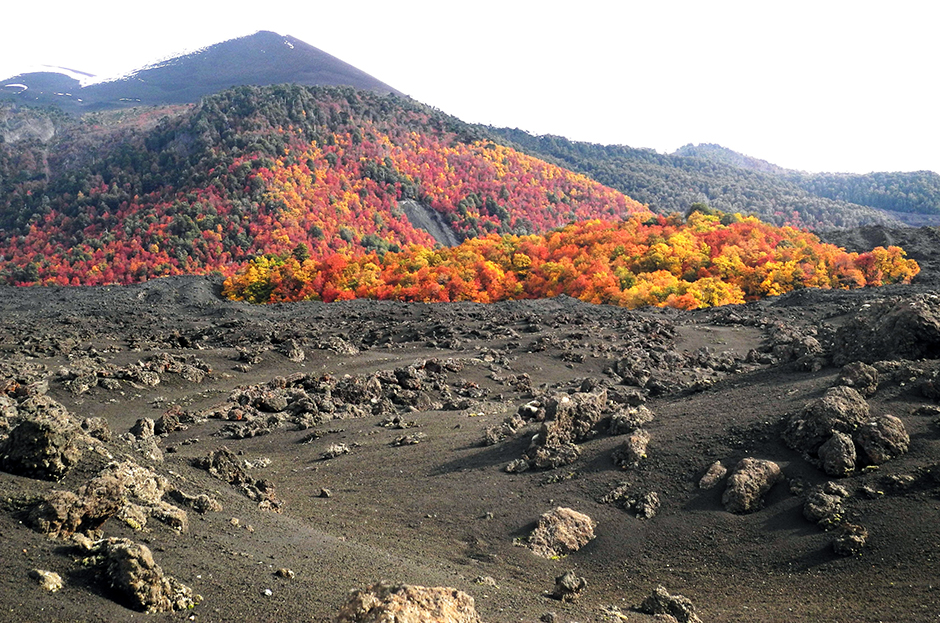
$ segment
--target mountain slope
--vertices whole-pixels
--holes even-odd
[[[0,145],[0,277],[7,281],[33,283],[128,283],[162,275],[234,270],[238,264],[260,253],[324,256],[345,251],[394,250],[412,243],[435,244],[428,233],[413,226],[399,201],[416,199],[441,216],[458,240],[487,233],[544,231],[571,221],[602,217],[615,220],[647,209],[638,203],[591,180],[489,141],[480,130],[410,100],[350,89],[283,85],[267,87],[242,87],[205,98],[199,105],[88,116],[77,122],[60,121],[57,135],[46,144],[30,136],[13,145]]]
[[[558,136],[533,136],[521,130],[505,128],[488,128],[517,148],[531,155],[551,161],[585,174],[646,204],[656,213],[684,212],[693,203],[701,202],[727,213],[751,214],[771,223],[816,229],[842,228],[868,224],[901,224],[894,216],[873,208],[813,194],[796,182],[771,172],[754,170],[730,163],[727,158],[659,154],[652,150],[612,145],[607,146],[573,141]]]
[[[0,91],[0,98],[21,103],[59,106],[73,111],[102,109],[140,105],[155,105],[197,102],[200,98],[234,86],[249,85],[260,86],[285,83],[304,85],[347,86],[379,93],[398,93],[395,89],[333,56],[295,38],[261,30],[255,34],[223,42],[140,69],[121,79],[82,86],[78,80],[61,74],[35,73],[21,75],[5,80]]]
[[[911,224],[921,224],[920,220],[909,215],[940,215],[940,175],[931,171],[901,172],[874,172],[866,174],[834,173],[811,173],[783,168],[765,161],[750,157],[720,146],[711,144],[685,145],[672,155],[700,158],[716,163],[729,165],[748,170],[770,173],[798,186],[815,197],[870,207],[889,212]]]

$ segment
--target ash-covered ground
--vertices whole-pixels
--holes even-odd
[[[912,286],[847,292],[806,290],[762,302],[691,312],[594,307],[569,298],[496,304],[305,303],[262,307],[222,300],[217,281],[194,277],[157,280],[133,287],[0,289],[0,621],[333,621],[351,590],[385,582],[458,589],[472,596],[482,622],[654,621],[638,608],[657,586],[688,598],[703,621],[936,621],[940,615],[940,361],[940,303],[933,271]],[[591,518],[576,534],[533,535],[541,516],[561,506]],[[570,570],[579,581],[556,594],[556,579]],[[41,570],[59,574],[61,589],[47,590]]]

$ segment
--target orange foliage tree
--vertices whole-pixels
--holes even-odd
[[[880,248],[864,254],[849,253],[833,245],[821,243],[815,235],[787,227],[777,228],[750,217],[692,212],[688,218],[635,215],[619,223],[592,219],[540,235],[492,234],[468,240],[455,248],[436,248],[415,244],[400,252],[331,255],[322,260],[264,256],[251,261],[225,282],[224,293],[233,299],[257,302],[289,301],[307,299],[330,301],[355,297],[431,302],[465,300],[483,302],[568,295],[585,301],[631,307],[654,305],[687,309],[744,302],[805,287],[848,288],[910,281],[920,268],[897,247]]]

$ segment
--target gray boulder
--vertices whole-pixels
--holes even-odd
[[[69,417],[53,417],[23,421],[10,431],[9,436],[0,443],[0,469],[7,472],[33,478],[58,481],[73,467],[77,464],[83,454],[80,440],[82,436],[81,430]]]
[[[730,513],[749,513],[761,509],[764,503],[763,496],[783,477],[779,466],[772,461],[749,458],[744,458],[738,463],[729,479],[721,502]]]
[[[849,435],[837,431],[818,449],[818,455],[825,473],[832,476],[842,477],[850,475],[856,468],[856,451],[854,442]]]
[[[855,435],[855,440],[864,453],[870,463],[878,465],[907,452],[910,442],[910,438],[902,421],[894,415],[882,415],[862,424],[858,429]]]
[[[857,390],[843,385],[828,389],[823,396],[806,404],[801,410],[787,419],[783,437],[786,444],[793,449],[802,452],[810,458],[816,457],[819,449],[834,433],[839,432],[851,435],[869,416],[869,405]]]
[[[430,587],[403,585],[391,585],[380,583],[353,592],[338,613],[334,623],[481,623],[475,609],[474,599],[462,591],[445,587]]]
[[[836,384],[854,388],[865,397],[871,397],[877,392],[879,381],[879,374],[876,368],[863,362],[856,361],[843,366]]]
[[[680,623],[701,623],[701,619],[695,614],[694,606],[687,597],[680,595],[670,595],[664,587],[658,586],[643,602],[638,608],[641,612],[652,615],[667,615],[672,617]]]

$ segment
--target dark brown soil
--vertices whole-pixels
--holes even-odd
[[[900,458],[838,481],[851,492],[844,518],[869,530],[869,544],[857,558],[833,554],[832,534],[803,519],[799,485],[806,490],[830,479],[781,442],[782,419],[835,384],[839,370],[829,366],[813,372],[811,362],[787,351],[783,334],[815,335],[825,351],[828,334],[873,298],[931,293],[927,285],[849,293],[806,291],[759,303],[690,313],[662,310],[635,312],[560,299],[486,306],[473,304],[411,305],[385,302],[313,303],[259,307],[220,300],[217,283],[205,278],[174,278],[126,288],[0,289],[0,378],[49,379],[49,393],[78,418],[104,416],[116,436],[106,450],[152,468],[190,495],[205,493],[222,503],[223,512],[189,513],[189,532],[181,534],[153,520],[139,533],[112,517],[103,534],[147,543],[160,567],[204,598],[193,611],[146,615],[124,607],[68,543],[49,539],[23,524],[28,501],[54,488],[77,490],[102,463],[88,456],[58,484],[0,472],[0,621],[331,621],[350,590],[383,581],[458,588],[472,595],[484,622],[534,622],[550,611],[561,621],[652,621],[635,609],[658,584],[690,598],[703,620],[717,622],[839,621],[843,622],[936,621],[940,610],[940,487],[928,470],[940,462],[940,428],[915,409],[931,404],[914,383],[886,377],[870,404],[873,413],[900,416],[911,435],[910,451]],[[218,435],[231,422],[210,418],[159,439],[166,460],[155,464],[118,437],[143,417],[157,419],[174,405],[191,415],[224,403],[234,389],[293,375],[366,375],[434,359],[456,361],[462,369],[444,372],[438,385],[471,396],[457,409],[446,409],[436,388],[433,409],[396,410],[407,430],[381,426],[389,414],[334,419],[301,431],[286,420],[267,434],[237,440]],[[483,433],[534,398],[606,383],[610,395],[631,390],[612,369],[652,355],[646,405],[653,413],[647,457],[627,470],[616,467],[610,455],[624,440],[601,433],[582,443],[578,461],[555,470],[506,473],[505,466],[522,456],[540,425],[531,423],[496,445],[482,446]],[[724,485],[701,491],[696,483],[716,459],[730,468],[745,456],[777,461],[787,479],[770,490],[764,508],[750,515],[730,515],[720,504]],[[156,388],[122,380],[117,390],[97,386],[76,395],[58,374],[60,368],[118,368],[161,354],[197,357],[213,371],[199,384],[165,372]],[[558,506],[572,507],[597,521],[595,540],[561,560],[542,559],[514,542],[524,540],[541,514]],[[282,511],[259,510],[257,502],[193,464],[224,445],[245,460],[270,459],[270,465],[248,469],[252,477],[273,483]],[[654,518],[644,519],[600,500],[621,483],[659,494],[662,504]],[[588,581],[581,598],[568,604],[550,598],[555,579],[570,569]],[[58,572],[66,582],[61,592],[45,593],[28,575],[35,568]],[[360,349],[357,355],[326,350],[335,336]],[[307,353],[303,363],[288,359],[285,346],[292,340]],[[332,444],[346,444],[351,452],[324,461],[321,456]],[[393,445],[400,436],[423,432],[420,443]],[[242,352],[256,353],[261,362],[246,366]],[[937,361],[921,361],[922,374],[937,369]],[[866,484],[879,493],[870,496],[855,493]],[[291,579],[274,575],[282,567],[295,572]],[[891,477],[913,475],[909,486]]]

